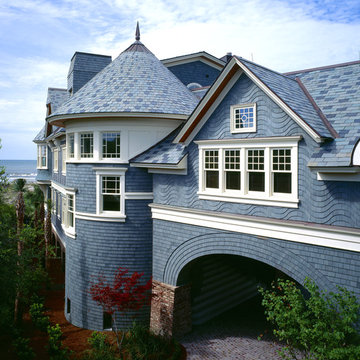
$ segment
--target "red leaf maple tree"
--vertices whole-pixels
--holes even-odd
[[[129,275],[129,269],[120,266],[115,273],[113,282],[110,284],[104,275],[99,275],[96,282],[92,283],[90,289],[90,293],[94,301],[103,308],[104,311],[112,316],[114,326],[113,330],[116,336],[119,349],[120,351],[124,333],[120,342],[116,325],[116,311],[123,313],[133,310],[138,310],[145,305],[149,304],[151,300],[151,295],[152,279],[150,279],[144,284],[139,283],[144,273],[135,272]]]

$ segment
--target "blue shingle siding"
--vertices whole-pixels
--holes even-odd
[[[136,271],[145,273],[144,278],[149,279],[152,273],[152,224],[150,210],[148,206],[149,200],[126,200],[126,212],[127,218],[125,223],[99,222],[76,219],[76,239],[70,239],[67,244],[66,253],[66,297],[71,300],[71,321],[74,325],[95,330],[102,330],[103,326],[102,319],[102,309],[93,301],[87,292],[94,277],[101,273],[109,279],[113,278],[115,270],[120,266],[127,268],[132,272]],[[149,319],[149,308],[147,307],[139,312],[136,319],[148,323]],[[131,325],[133,319],[118,316],[118,325],[121,329]]]
[[[298,185],[300,203],[298,208],[289,208],[243,204],[215,201],[199,200],[197,193],[199,185],[198,180],[198,147],[192,142],[188,148],[188,174],[184,176],[154,174],[154,203],[231,213],[304,221],[331,225],[353,227],[360,228],[360,203],[356,199],[360,199],[360,182],[318,181],[316,175],[307,165],[315,148],[319,146],[286,114],[255,85],[247,77],[242,76],[220,104],[194,140],[223,139],[271,136],[281,136],[302,135],[303,139],[299,142],[298,157],[299,166]],[[230,105],[257,102],[257,133],[230,134]]]
[[[168,69],[186,85],[186,86],[191,83],[197,83],[203,86],[208,86],[212,84],[220,73],[220,71],[211,66],[204,63],[200,61],[194,61],[194,62],[178,65],[172,66],[168,66]]]
[[[330,291],[335,289],[336,285],[344,286],[360,297],[360,253],[305,244],[271,238],[258,237],[253,235],[216,230],[203,227],[183,224],[160,220],[154,220],[153,229],[153,279],[173,285],[176,285],[179,273],[191,260],[205,255],[216,254],[229,254],[242,256],[257,260],[270,265],[282,271],[300,283],[304,281],[305,277],[310,277],[318,284],[321,289]]]

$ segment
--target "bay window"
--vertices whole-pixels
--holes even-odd
[[[199,147],[199,199],[225,201],[263,205],[293,207],[298,207],[298,187],[297,183],[298,171],[298,143],[301,138],[299,135],[289,137],[253,138],[226,140],[204,140],[196,141]]]
[[[81,133],[80,136],[80,157],[83,158],[92,158],[93,156],[93,133]]]
[[[105,158],[120,158],[120,132],[106,132],[102,133],[102,157]]]

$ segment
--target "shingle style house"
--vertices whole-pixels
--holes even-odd
[[[268,281],[282,273],[301,283],[309,276],[323,289],[334,290],[338,284],[360,294],[360,61],[282,74],[237,56],[227,55],[220,60],[204,51],[160,61],[141,42],[138,30],[136,41],[113,61],[109,57],[77,52],[72,59],[68,79],[68,89],[48,89],[46,124],[33,141],[38,145],[38,182],[53,203],[52,217],[54,238],[65,258],[65,315],[76,326],[100,330],[108,326],[101,309],[91,299],[88,290],[92,277],[100,273],[110,277],[119,266],[146,273],[146,278],[153,277],[153,292],[157,295],[151,306],[120,320],[118,326],[128,326],[134,314],[157,332],[177,335],[190,331],[192,324],[198,324],[254,296],[258,284]]]

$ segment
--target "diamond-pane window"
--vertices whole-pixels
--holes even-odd
[[[249,104],[247,105],[236,105],[231,107],[231,128],[232,132],[252,132],[256,131],[256,108],[255,104]]]

